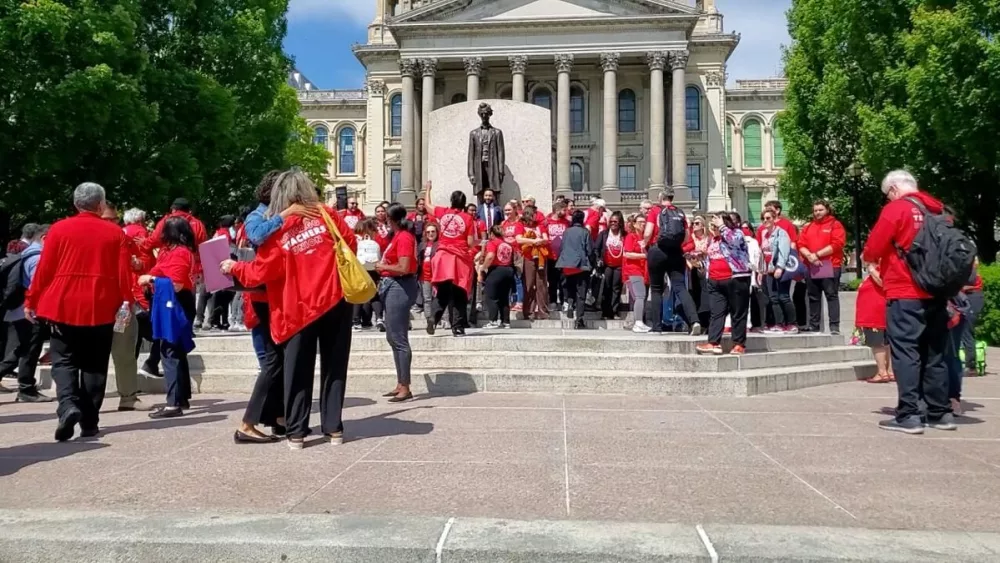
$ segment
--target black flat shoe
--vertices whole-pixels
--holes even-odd
[[[233,440],[235,444],[259,444],[272,443],[277,441],[277,438],[265,436],[255,436],[251,434],[248,434],[240,430],[234,431]]]
[[[54,439],[59,442],[64,442],[70,440],[73,436],[75,431],[75,427],[79,422],[82,417],[82,413],[78,409],[74,409],[67,412],[60,418],[54,435]]]
[[[173,418],[180,417],[184,415],[183,409],[179,408],[162,408],[152,412],[148,414],[149,418],[154,419],[158,419]]]
[[[276,424],[271,426],[272,434],[276,437],[282,437],[286,436],[287,432],[287,427],[280,425]]]
[[[394,391],[383,394],[382,397],[389,398],[389,397],[393,397],[397,395],[397,391],[394,390]]]
[[[436,324],[433,319],[428,319],[427,322],[426,331],[428,335],[434,335],[435,333],[436,328]]]
[[[399,403],[407,401],[413,399],[412,393],[407,393],[406,395],[400,396],[398,395],[393,397],[388,400],[389,403]]]

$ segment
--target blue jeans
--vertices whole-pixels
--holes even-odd
[[[258,325],[251,330],[252,342],[255,354],[258,360],[259,369],[263,369],[263,365],[265,358],[265,336],[264,331],[266,325]]]
[[[962,380],[964,368],[960,358],[959,353],[962,343],[962,338],[967,329],[968,320],[963,317],[959,324],[949,330],[948,337],[949,339],[946,351],[945,358],[948,370],[948,399],[961,399],[961,394]]]
[[[515,291],[516,299],[515,303],[523,303],[524,299],[524,286],[522,276],[515,274]]]

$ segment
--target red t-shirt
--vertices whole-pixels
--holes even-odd
[[[587,228],[590,233],[592,240],[596,241],[600,231],[600,223],[603,218],[603,214],[589,207],[585,212],[584,226]]]
[[[359,221],[365,218],[364,212],[359,209],[349,210],[351,209],[345,209],[340,211],[341,216],[346,224],[353,230],[355,228]]]
[[[620,232],[617,236],[610,233],[608,234],[602,259],[606,266],[616,268],[621,267],[623,262],[624,240],[623,233]]]
[[[646,277],[646,258],[639,259],[623,258],[623,265],[622,276],[625,281],[633,277]],[[623,245],[623,252],[645,254],[645,252],[641,245],[642,236],[634,233],[630,233],[625,238]]]
[[[516,245],[515,237],[524,233],[524,226],[522,222],[516,219],[514,220],[506,220],[501,224],[504,234],[504,240],[512,245]]]
[[[194,288],[193,276],[194,256],[189,248],[181,246],[170,248],[162,247],[158,255],[156,265],[151,269],[150,274],[155,277],[166,277],[175,283],[182,284],[183,288],[192,292]]]
[[[487,244],[485,252],[494,254],[494,259],[492,264],[496,266],[511,266],[513,259],[513,246],[502,239],[495,238],[491,238]]]
[[[562,218],[552,215],[545,221],[542,224],[545,231],[549,237],[549,246],[552,252],[552,260],[558,259],[564,234],[571,224],[570,220],[564,217]]]
[[[708,247],[708,276],[710,280],[719,281],[727,280],[732,278],[732,270],[721,249],[722,241],[722,236],[713,238]]]
[[[855,325],[860,328],[864,328],[886,330],[886,312],[887,302],[884,290],[869,277],[865,279],[859,287],[857,295]]]
[[[465,212],[443,207],[435,207],[435,216],[439,225],[439,246],[468,251],[469,247],[468,238],[475,235],[475,226],[473,218]]]
[[[226,228],[220,227],[214,234],[214,238],[224,237],[228,240],[230,245],[232,245],[234,241],[230,235],[230,231]]]
[[[402,257],[409,257],[409,267],[404,274],[394,272],[380,271],[382,277],[399,277],[417,273],[416,252],[416,237],[408,231],[402,230],[395,233],[391,241],[388,245],[382,256],[382,261],[388,265],[397,265]]]
[[[788,219],[784,217],[778,217],[775,221],[776,226],[783,229],[788,235],[793,246],[797,243],[798,231],[794,224]]]
[[[486,231],[486,222],[481,219],[475,221],[476,227],[477,237],[480,239],[486,238],[489,235]]]
[[[422,281],[429,281],[432,279],[431,258],[433,248],[430,244],[423,249],[423,260],[419,278]]]

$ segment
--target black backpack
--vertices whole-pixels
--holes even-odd
[[[897,247],[897,251],[909,268],[915,283],[932,297],[949,299],[954,298],[968,282],[973,275],[974,263],[977,252],[976,247],[966,234],[955,226],[953,217],[949,212],[931,213],[919,199],[909,197],[905,199],[914,204],[923,215],[923,220],[909,249],[905,251]]]
[[[687,234],[686,229],[686,218],[684,212],[678,208],[665,206],[661,210],[658,219],[659,236],[656,244],[662,248],[680,249],[682,246]]]
[[[23,284],[24,262],[27,258],[39,255],[41,250],[35,249],[21,253],[11,254],[0,260],[0,281],[4,281],[3,292],[0,296],[0,307],[4,311],[13,310],[23,305],[25,296],[25,288]]]

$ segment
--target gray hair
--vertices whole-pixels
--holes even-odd
[[[305,173],[299,170],[288,170],[277,177],[272,188],[271,200],[266,216],[271,217],[278,215],[287,208],[296,203],[309,207],[321,203],[315,186]]]
[[[146,218],[146,214],[143,210],[136,208],[131,208],[124,212],[123,220],[126,225],[131,224],[139,224],[145,222]]]
[[[99,212],[106,201],[106,194],[103,187],[96,183],[90,182],[85,182],[76,187],[73,194],[74,205],[79,211]]]
[[[917,181],[909,171],[902,169],[898,169],[890,172],[886,175],[881,184],[881,191],[886,195],[894,187],[905,193],[911,193],[919,190]]]
[[[606,208],[606,202],[604,199],[598,198],[593,198],[591,201],[591,205],[597,207]]]

